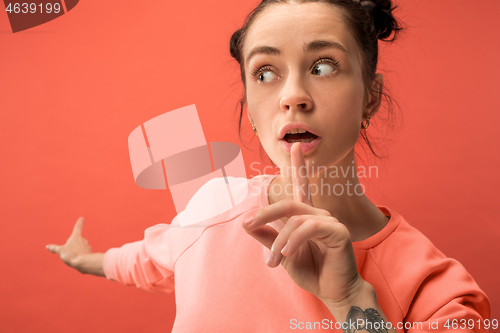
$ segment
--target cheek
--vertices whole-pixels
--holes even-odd
[[[316,103],[329,110],[331,124],[342,126],[351,125],[361,121],[363,109],[363,89],[355,82],[342,82],[342,83],[329,88],[327,92],[320,94],[320,98],[316,98]]]
[[[332,90],[327,94],[323,94],[321,100],[316,101],[322,104],[325,111],[323,126],[323,132],[328,134],[330,138],[329,146],[332,145],[330,149],[341,150],[337,153],[343,154],[345,150],[350,150],[355,144],[358,138],[361,125],[363,106],[363,89],[355,82],[345,82]]]
[[[256,84],[250,84],[247,88],[247,104],[250,106],[260,107],[264,105],[268,105],[273,99],[275,92],[268,87],[264,88],[264,89]]]
[[[269,138],[273,137],[272,128],[271,130],[270,124],[272,124],[272,112],[269,108],[269,104],[264,102],[266,101],[258,96],[260,95],[254,93],[250,90],[247,90],[247,110],[251,115],[257,129],[259,139],[264,148],[269,140]]]
[[[262,130],[263,132],[270,125],[273,116],[273,112],[276,113],[276,108],[272,107],[277,103],[269,94],[265,89],[252,89],[252,87],[248,87],[246,92],[247,100],[247,108],[250,113],[251,114],[256,125],[261,128],[264,127]]]
[[[259,107],[261,103],[261,98],[260,98],[258,90],[254,89],[253,85],[251,84],[249,85],[247,80],[246,96],[246,100],[247,104],[249,110],[253,111]]]

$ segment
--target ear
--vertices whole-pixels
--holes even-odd
[[[383,89],[384,79],[383,74],[377,73],[372,83],[371,87],[368,91],[368,96],[364,111],[364,119],[369,116],[372,117],[377,113],[381,105]]]

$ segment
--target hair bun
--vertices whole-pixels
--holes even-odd
[[[241,57],[238,45],[240,41],[242,32],[242,29],[237,29],[239,30],[235,31],[231,37],[230,42],[230,52],[231,56],[239,62],[241,61]]]
[[[392,41],[396,39],[399,33],[402,29],[401,24],[395,18],[391,12],[397,8],[397,6],[392,6],[391,0],[358,0],[360,4],[367,12],[372,17],[373,21],[373,28],[377,34],[379,40]],[[392,38],[388,38],[393,34],[394,34]]]

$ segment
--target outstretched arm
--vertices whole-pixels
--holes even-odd
[[[83,217],[80,217],[75,224],[72,233],[64,245],[60,245],[50,244],[46,246],[47,250],[50,252],[58,254],[62,261],[69,266],[84,274],[90,274],[105,277],[103,266],[104,253],[92,253],[91,247],[86,239],[82,237],[83,221],[84,221]]]

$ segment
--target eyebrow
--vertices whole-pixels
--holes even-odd
[[[309,43],[305,43],[303,48],[304,52],[311,52],[320,50],[325,48],[332,47],[336,48],[344,52],[349,58],[350,55],[346,48],[340,43],[335,41],[327,40],[316,40]],[[264,54],[280,56],[282,52],[277,48],[269,46],[258,46],[250,51],[247,58],[248,63],[252,57],[257,54]]]

